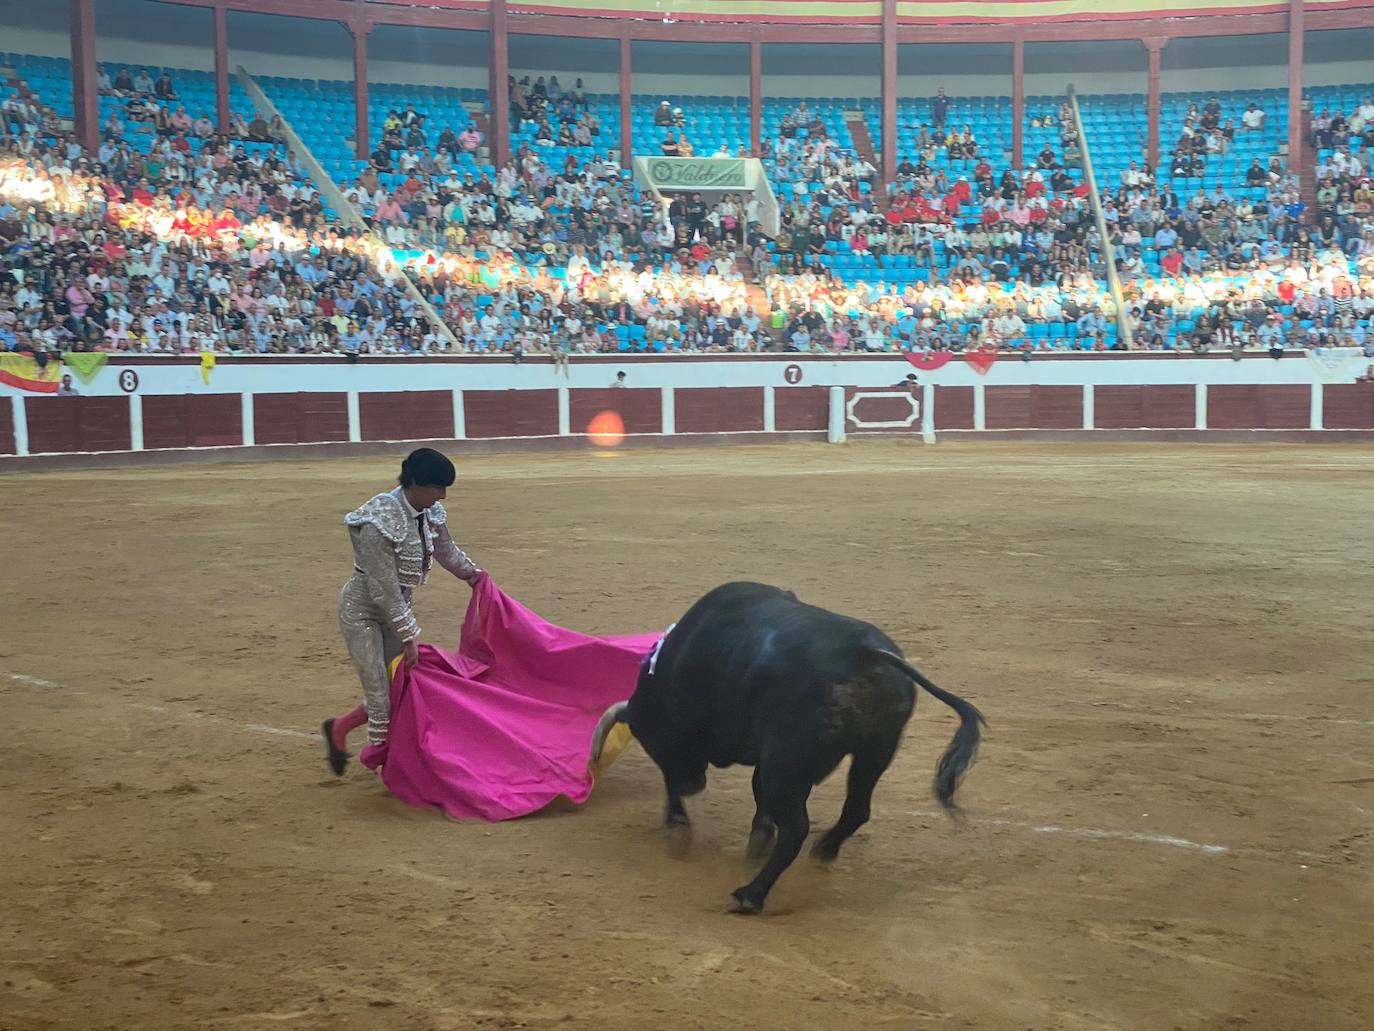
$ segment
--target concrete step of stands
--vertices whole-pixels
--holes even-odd
[[[776,338],[778,337],[768,326],[768,319],[770,308],[764,289],[756,280],[758,272],[751,260],[745,257],[737,257],[735,264],[737,269],[744,278],[746,286],[746,295],[747,303],[763,321],[768,332]]]
[[[858,111],[845,111],[844,117],[852,139],[857,156],[867,161],[880,170],[879,182],[887,182],[887,170],[882,169],[869,128],[862,112]],[[886,191],[874,190],[874,199],[881,205],[885,203]]]

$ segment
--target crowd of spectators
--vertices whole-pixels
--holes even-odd
[[[968,349],[1126,346],[1104,280],[1103,251],[1084,188],[1065,172],[1078,143],[1071,132],[1022,173],[979,159],[969,175],[953,177],[921,155],[902,163],[880,204],[872,165],[838,149],[799,104],[792,131],[764,144],[775,181],[789,185],[776,238],[764,235],[754,197],[682,195],[666,208],[603,158],[551,168],[527,142],[496,175],[454,171],[453,155],[481,144],[447,128],[435,138],[413,105],[388,117],[371,164],[346,190],[375,232],[350,231],[326,219],[326,208],[285,147],[250,148],[225,137],[161,133],[144,153],[111,125],[97,155],[7,103],[0,162],[0,343],[11,349],[293,353],[536,352]],[[1367,147],[1357,137],[1374,130],[1363,108],[1349,119],[1319,115],[1312,128],[1333,148],[1318,169],[1317,210],[1311,213],[1279,159],[1262,168],[1264,200],[1239,199],[1222,186],[1182,197],[1141,161],[1103,199],[1135,347],[1180,349],[1352,345],[1374,349],[1367,326],[1374,309],[1374,237]],[[587,104],[579,83],[567,91],[553,78],[511,83],[521,123],[585,126]],[[109,88],[173,102],[167,85],[123,74]],[[866,262],[838,272],[838,256]],[[415,291],[441,319],[433,325]]]
[[[1267,115],[1256,102],[1249,102],[1239,117],[1239,127],[1234,117],[1225,117],[1219,97],[1213,96],[1199,109],[1196,104],[1190,104],[1186,110],[1179,138],[1172,152],[1169,170],[1170,178],[1198,178],[1205,174],[1209,155],[1226,155],[1235,142],[1238,133],[1256,133],[1264,131]],[[1247,184],[1252,185],[1264,185],[1264,180],[1247,172]],[[1272,167],[1261,172],[1274,173],[1276,169]]]
[[[571,87],[564,87],[555,74],[546,81],[544,76],[537,76],[532,84],[529,76],[508,79],[512,128],[517,135],[532,139],[536,146],[589,147],[604,146],[601,122],[592,109],[582,79],[577,79]]]

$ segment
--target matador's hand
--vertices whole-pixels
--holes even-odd
[[[418,662],[418,639],[413,639],[404,643],[404,662],[407,667],[412,667]]]

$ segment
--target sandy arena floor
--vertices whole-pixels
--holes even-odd
[[[871,444],[464,460],[451,508],[458,537],[509,592],[554,621],[597,632],[663,628],[706,588],[733,578],[763,579],[884,626],[937,682],[982,706],[992,727],[962,794],[964,827],[935,814],[928,783],[954,717],[926,696],[875,799],[875,817],[828,872],[801,860],[780,882],[762,919],[724,916],[726,893],[741,882],[750,803],[747,770],[714,772],[708,792],[690,801],[697,837],[686,859],[670,858],[660,837],[661,782],[642,752],[629,751],[585,809],[500,825],[461,824],[402,806],[356,765],[341,783],[327,775],[315,734],[320,719],[353,703],[357,687],[335,629],[335,596],[351,565],[340,515],[388,482],[398,461],[331,461],[0,477],[4,616],[0,672],[7,736],[0,758],[0,1029],[790,1028],[1366,1029],[1374,1025],[1374,648],[1374,450],[1347,448]],[[418,601],[429,640],[454,645],[467,589],[443,573]],[[813,824],[827,827],[838,812],[844,780],[835,776],[812,797]]]

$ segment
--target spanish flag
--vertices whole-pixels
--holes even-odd
[[[56,393],[59,388],[62,366],[60,361],[50,361],[41,365],[32,355],[24,354],[5,353],[0,355],[0,383],[22,390],[38,393]]]

